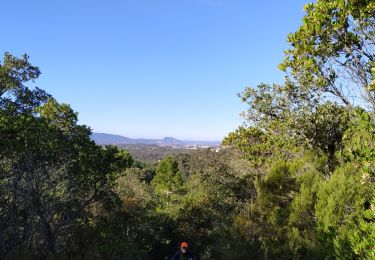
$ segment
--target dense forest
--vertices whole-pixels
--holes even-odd
[[[196,149],[188,149],[184,147],[178,147],[166,146],[142,144],[115,144],[118,148],[126,150],[130,153],[135,160],[149,164],[154,164],[168,156],[172,156],[180,154],[190,153]]]
[[[246,123],[224,138],[221,151],[205,149],[184,153],[177,153],[152,162],[138,161],[127,151],[114,146],[99,146],[90,140],[91,129],[87,126],[78,124],[77,114],[69,105],[60,103],[52,96],[32,84],[41,75],[39,68],[31,64],[27,55],[20,57],[5,52],[0,68],[0,259],[167,259],[173,255],[181,241],[187,241],[192,252],[200,259],[375,259],[375,2],[371,0],[320,0],[305,6],[305,16],[299,29],[288,36],[289,47],[280,66],[285,73],[285,82],[281,84],[263,84],[245,89],[239,96],[249,107],[243,114]]]

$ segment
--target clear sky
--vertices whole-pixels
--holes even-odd
[[[0,53],[8,51],[16,55],[28,53],[33,64],[40,67],[42,74],[36,85],[48,91],[60,102],[69,103],[79,114],[80,123],[87,124],[96,132],[119,134],[130,137],[159,138],[170,136],[182,139],[219,140],[243,123],[239,113],[246,108],[236,94],[240,92],[247,86],[255,86],[259,83],[283,82],[283,74],[276,68],[283,58],[283,51],[287,46],[286,40],[287,34],[297,29],[303,16],[303,6],[308,0],[266,0],[66,0],[1,0],[0,5]]]

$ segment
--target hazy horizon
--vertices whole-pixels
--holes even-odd
[[[175,138],[182,141],[223,141],[220,139],[221,140],[215,139],[190,139],[182,138],[174,136],[170,136],[166,135],[162,136],[150,136],[152,137],[146,136],[141,137],[139,136],[131,136],[124,134],[109,133],[99,132],[93,131],[93,133],[100,134],[108,134],[117,135],[133,139],[162,139],[170,137]]]

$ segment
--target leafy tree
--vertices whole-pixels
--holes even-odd
[[[375,106],[374,85],[375,6],[373,1],[320,0],[305,6],[306,14],[298,31],[289,35],[290,49],[286,51],[286,58],[279,67],[287,73],[285,83],[281,85],[260,84],[255,88],[246,88],[240,96],[250,107],[243,115],[248,122],[224,139],[223,144],[240,150],[245,158],[249,160],[257,177],[256,184],[256,196],[251,201],[249,210],[239,214],[236,221],[245,229],[236,229],[250,246],[251,241],[259,241],[261,253],[265,258],[282,255],[287,258],[323,258],[328,257],[351,258],[372,258],[373,233],[373,205],[374,197],[373,178],[374,174],[373,155]],[[275,164],[279,160],[288,162]]]
[[[91,130],[86,126],[77,124],[77,114],[67,104],[59,104],[52,96],[37,88],[31,89],[25,86],[26,81],[36,79],[40,73],[38,68],[31,65],[26,55],[19,59],[7,53],[0,67],[0,186],[2,193],[0,200],[0,257],[6,256],[9,252],[23,250],[30,251],[34,258],[42,258],[67,251],[69,247],[74,248],[74,235],[79,227],[89,223],[93,216],[90,207],[110,196],[114,178],[113,172],[119,172],[123,167],[127,167],[132,163],[130,155],[117,150],[110,153],[108,149],[103,149],[90,141]]]
[[[32,80],[37,79],[41,73],[38,67],[34,66],[29,63],[29,58],[25,53],[21,59],[14,56],[7,52],[6,52],[2,63],[0,68],[0,96],[2,96],[8,91],[28,91],[24,88],[23,83]]]
[[[99,215],[94,230],[96,244],[100,255],[102,259],[142,259],[150,249],[154,242],[158,234],[162,233],[163,226],[160,222],[158,217],[154,215],[156,204],[155,195],[151,186],[143,182],[139,173],[140,169],[136,168],[128,168],[122,176],[117,179],[114,187],[114,191],[117,196],[117,200],[102,209],[104,214]]]
[[[375,219],[375,214],[371,209],[364,206],[369,201],[373,200],[374,196],[374,185],[367,185],[361,182],[362,174],[354,164],[348,164],[336,170],[328,182],[321,187],[318,194],[316,209],[316,215],[319,229],[324,233],[323,240],[331,246],[331,255],[340,258],[359,258],[370,259],[374,257],[375,231],[375,225],[371,220]]]
[[[171,157],[166,157],[164,160],[160,161],[158,165],[156,170],[156,174],[152,181],[153,186],[154,185],[156,192],[167,198],[167,202],[175,200],[182,191],[183,193],[183,181],[181,173],[178,167],[178,163]]]
[[[375,18],[374,14],[375,6],[374,2],[370,0],[357,0],[351,1],[343,0],[321,0],[305,5],[306,14],[300,27],[295,33],[291,33],[288,38],[291,47],[285,52],[286,56],[280,68],[288,73],[287,80],[288,90],[293,96],[304,97],[311,99],[320,99],[326,97],[332,97],[349,106],[360,105],[371,109],[373,115],[375,102],[372,83],[373,77],[371,70],[374,66],[375,28]]]

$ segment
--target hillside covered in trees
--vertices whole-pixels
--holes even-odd
[[[187,241],[198,259],[375,259],[375,2],[370,0],[319,0],[305,6],[306,14],[298,30],[288,36],[289,47],[279,68],[285,72],[285,84],[263,84],[245,89],[239,96],[249,107],[243,114],[247,123],[230,133],[223,141],[221,151],[206,149],[169,155],[157,162],[139,162],[127,151],[114,146],[99,146],[90,140],[91,131],[88,126],[78,124],[77,114],[69,105],[58,102],[54,97],[32,84],[40,75],[39,68],[31,64],[27,55],[20,57],[5,52],[0,68],[0,259],[167,259],[173,255],[181,241]]]

